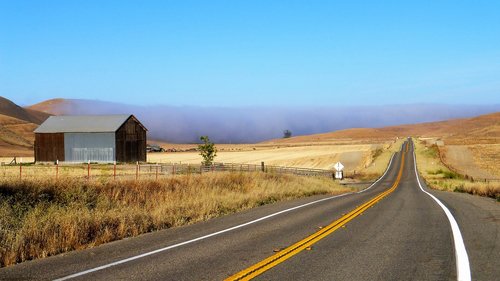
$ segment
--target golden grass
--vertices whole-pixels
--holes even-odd
[[[269,203],[317,194],[340,194],[351,190],[327,178],[300,177],[257,172],[255,173],[218,173],[174,176],[158,181],[151,180],[135,181],[87,181],[75,179],[53,180],[0,180],[0,265],[5,266],[31,259],[40,258],[68,251],[90,247],[115,240],[161,229],[189,224]]]
[[[491,197],[500,200],[500,181],[475,181],[467,178],[450,170],[440,161],[438,151],[436,146],[426,146],[424,141],[414,139],[414,141],[416,152],[418,170],[426,182],[429,187],[439,190],[460,192],[464,192],[477,195]]]
[[[491,174],[499,178],[500,178],[500,143],[495,144],[481,145],[475,145],[469,146],[470,151],[471,150],[475,164],[482,169],[487,171]]]
[[[371,155],[365,163],[365,167],[361,169],[359,177],[366,179],[372,179],[380,177],[384,172],[386,170],[392,156],[395,152],[399,151],[404,140],[405,139],[399,139],[398,141],[385,143],[382,147],[371,151]]]
[[[287,166],[309,168],[329,169],[344,155],[350,154],[363,158],[371,153],[372,145],[318,145],[285,147],[260,147],[256,145],[254,150],[247,150],[244,145],[241,151],[219,151],[215,160],[216,162],[235,163],[259,164],[263,161],[268,165]],[[201,163],[201,157],[197,151],[192,152],[172,153],[152,153],[148,154],[148,162],[156,163],[169,162],[197,164]],[[358,161],[353,161],[353,166],[348,168],[353,169],[357,168]]]
[[[401,140],[397,142],[391,141],[380,143],[348,144],[350,143],[334,144],[313,143],[305,144],[291,144],[279,145],[273,144],[239,145],[226,146],[216,145],[225,149],[220,149],[215,160],[216,162],[235,163],[259,164],[263,161],[267,165],[308,168],[331,169],[335,163],[339,161],[344,164],[346,174],[350,176],[355,172],[358,176],[362,175],[363,178],[375,178],[381,175],[387,166],[393,152],[398,150],[402,142]],[[199,164],[201,161],[201,156],[195,151],[190,152],[160,153],[148,153],[148,162],[155,163],[168,163]]]

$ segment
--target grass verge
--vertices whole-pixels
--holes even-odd
[[[427,185],[433,189],[466,193],[494,198],[498,201],[500,201],[500,182],[496,181],[475,181],[455,172],[450,170],[440,161],[438,148],[434,145],[430,146],[426,146],[424,142],[414,139],[415,149],[419,172],[425,180]]]
[[[359,180],[366,181],[372,181],[379,178],[383,174],[387,168],[389,164],[390,160],[395,152],[399,151],[404,141],[403,138],[393,142],[385,143],[383,146],[372,150],[370,157],[362,170],[352,177]]]
[[[351,190],[327,178],[316,178],[260,173],[216,173],[212,174],[175,176],[159,181],[148,180],[140,181],[90,181],[65,179],[60,181],[48,180],[0,180],[0,266],[6,266],[32,259],[45,257],[68,251],[92,247],[104,243],[153,231],[192,223],[278,201],[319,194],[340,194]]]

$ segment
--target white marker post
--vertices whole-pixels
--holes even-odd
[[[340,162],[338,162],[333,166],[336,171],[335,174],[335,178],[338,179],[342,180],[343,178],[343,173],[344,165]]]

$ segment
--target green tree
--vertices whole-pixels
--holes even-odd
[[[283,133],[283,138],[290,138],[292,136],[292,132],[291,131],[287,129],[287,131],[286,129]]]
[[[214,144],[210,141],[208,136],[201,136],[200,139],[203,143],[198,146],[199,152],[200,150],[200,154],[203,158],[203,160],[202,164],[207,166],[212,164],[213,161],[217,154],[217,149]]]

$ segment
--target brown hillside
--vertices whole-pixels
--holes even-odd
[[[32,155],[33,151],[33,144],[34,136],[33,131],[38,125],[31,123],[18,119],[8,116],[0,115],[0,157],[23,156],[28,156]]]
[[[52,99],[41,102],[27,107],[28,109],[46,113],[54,115],[59,115],[68,113],[63,109],[65,109],[67,105],[71,103],[71,101],[69,100],[64,99],[60,98],[55,98],[57,99]]]
[[[40,112],[30,109],[25,109],[17,105],[11,101],[0,96],[0,157],[13,156],[25,156],[32,155],[33,151],[34,137],[33,131],[50,115],[46,113]]]
[[[386,127],[382,128],[359,128],[343,130],[328,133],[294,137],[287,139],[277,139],[269,142],[284,143],[294,143],[323,142],[343,140],[385,140],[397,137],[415,136],[422,137],[437,137],[445,139],[448,143],[474,141],[474,143],[500,143],[500,111],[492,114],[484,115],[472,118],[454,119],[446,121]]]
[[[34,135],[33,131],[39,126],[36,124],[32,123],[22,120],[8,116],[0,115],[0,125],[5,128],[14,133],[28,142],[28,143],[33,144],[34,140]]]
[[[41,124],[51,115],[46,113],[37,111],[32,109],[25,109],[21,107],[9,100],[3,97],[0,97],[0,114],[12,117],[32,123],[37,124]]]

